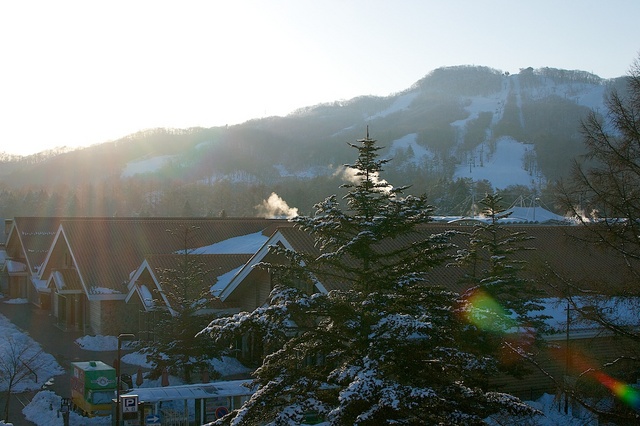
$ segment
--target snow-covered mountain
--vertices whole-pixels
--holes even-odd
[[[510,75],[485,67],[453,67],[436,70],[407,90],[384,98],[366,97],[303,108],[287,117],[275,117],[252,121],[230,129],[210,146],[211,157],[220,155],[220,144],[238,142],[236,155],[260,154],[256,159],[237,159],[238,163],[258,161],[254,171],[243,176],[248,180],[309,179],[336,173],[336,165],[349,160],[344,149],[345,143],[363,137],[368,126],[372,136],[388,147],[388,156],[395,159],[390,168],[454,179],[487,180],[496,190],[517,184],[529,187],[543,186],[547,180],[559,178],[582,147],[579,132],[580,121],[590,110],[605,111],[604,94],[616,83],[585,72],[550,69],[523,69],[518,75]],[[212,158],[214,179],[238,179],[237,170],[222,174]]]
[[[369,134],[386,148],[381,154],[393,160],[385,166],[389,180],[396,185],[413,184],[417,190],[430,192],[440,202],[452,188],[437,189],[438,185],[450,185],[458,181],[499,189],[516,186],[538,191],[566,174],[574,158],[583,152],[580,123],[590,111],[605,112],[605,95],[612,88],[624,90],[624,78],[605,80],[587,72],[546,68],[538,69],[526,68],[512,75],[488,67],[458,66],[434,70],[405,91],[385,97],[366,96],[302,108],[287,116],[256,119],[236,126],[209,128],[147,130],[116,141],[53,156],[21,166],[0,162],[0,176],[12,185],[75,185],[79,182],[96,184],[105,180],[122,179],[132,182],[136,179],[199,185],[236,185],[274,187],[296,187],[310,202],[293,201],[297,205],[310,204],[324,197],[328,181],[340,175],[342,165],[352,160],[355,152],[347,145]],[[154,199],[163,188],[153,187]]]

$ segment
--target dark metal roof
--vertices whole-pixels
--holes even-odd
[[[218,282],[218,278],[225,274],[241,267],[251,258],[252,254],[206,254],[204,255],[191,255],[195,261],[199,263],[202,268],[206,272],[203,277],[202,284],[204,286],[196,291],[200,294],[208,290]],[[179,270],[184,259],[184,255],[176,254],[170,255],[154,255],[147,257],[147,263],[154,272],[154,275],[160,279],[167,270]],[[225,309],[234,307],[234,305],[227,303],[223,303],[217,296],[210,304],[209,308],[216,309]]]
[[[15,217],[13,224],[13,228],[9,236],[9,241],[7,241],[7,255],[12,258],[21,258],[25,256],[28,264],[31,268],[31,273],[43,263],[54,239],[61,220],[61,217]]]
[[[522,245],[532,249],[514,254],[514,258],[525,262],[526,271],[523,276],[537,281],[542,289],[546,290],[553,296],[558,295],[558,291],[569,282],[584,289],[612,295],[623,293],[627,287],[634,284],[636,280],[625,260],[611,250],[585,242],[588,230],[580,226],[536,225],[504,225],[509,232],[523,232],[531,238]],[[419,227],[419,233],[391,240],[385,241],[384,246],[394,249],[426,236],[447,231],[455,231],[459,234],[453,236],[451,241],[457,246],[454,250],[466,247],[470,238],[464,234],[474,232],[474,226],[443,223],[430,223]],[[432,269],[426,273],[425,278],[429,284],[443,286],[451,290],[460,292],[466,289],[462,281],[465,270],[454,265],[443,264]],[[295,251],[320,254],[311,235],[296,228],[284,228],[279,231]],[[334,282],[322,282],[328,290],[345,288],[344,283]]]
[[[219,218],[90,218],[73,219],[61,220],[61,229],[67,241],[78,269],[91,294],[95,288],[107,288],[124,294],[130,276],[148,255],[157,254],[171,254],[189,248],[203,247],[235,237],[263,231],[276,226],[277,220],[250,218],[237,219]],[[279,223],[286,224],[286,220]]]

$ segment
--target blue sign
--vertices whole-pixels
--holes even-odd
[[[145,422],[146,425],[160,425],[161,423],[161,418],[159,414],[151,414],[146,417]]]

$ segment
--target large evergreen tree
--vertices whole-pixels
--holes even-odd
[[[353,172],[354,182],[347,184],[346,210],[333,195],[316,206],[316,216],[295,218],[299,228],[311,235],[319,251],[312,253],[293,253],[281,248],[273,249],[289,258],[289,263],[269,265],[278,283],[270,297],[269,304],[252,312],[214,321],[204,330],[220,342],[239,334],[258,331],[265,338],[265,347],[271,350],[255,373],[256,392],[241,409],[224,418],[220,423],[236,425],[290,425],[303,423],[310,414],[318,414],[333,425],[428,424],[481,424],[488,415],[500,411],[523,413],[531,410],[512,396],[488,391],[480,386],[486,373],[494,367],[493,359],[461,348],[472,347],[471,342],[460,343],[456,338],[465,326],[463,319],[456,315],[457,295],[424,280],[425,272],[445,259],[444,252],[451,247],[446,233],[431,234],[422,226],[429,221],[432,210],[425,197],[402,196],[404,188],[395,188],[380,179],[385,161],[378,158],[379,145],[368,137],[352,145],[359,153],[357,161],[346,168]],[[315,283],[334,284],[328,294],[311,290]]]
[[[527,265],[525,253],[533,249],[526,244],[533,238],[522,231],[514,230],[501,222],[512,214],[502,206],[502,197],[498,194],[488,192],[480,202],[482,220],[475,224],[464,249],[459,250],[457,256],[458,265],[466,271],[463,277],[463,283],[467,289],[462,296],[463,303],[462,310],[474,326],[465,330],[466,333],[477,331],[485,334],[486,351],[495,353],[505,362],[502,366],[512,373],[522,372],[523,363],[513,361],[523,361],[531,355],[529,351],[534,342],[538,347],[544,343],[542,337],[546,330],[545,317],[539,313],[543,308],[541,298],[544,294],[539,284],[525,277],[522,272]]]

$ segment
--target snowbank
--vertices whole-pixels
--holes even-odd
[[[63,426],[63,416],[57,412],[61,406],[61,397],[51,391],[41,391],[35,395],[32,400],[22,411],[26,419],[39,426]],[[70,412],[69,419],[70,426],[103,426],[111,425],[111,416],[90,418],[81,416],[78,413]]]
[[[97,335],[95,336],[87,335],[79,338],[74,341],[83,349],[89,351],[113,351],[117,350],[117,336],[109,336]],[[136,342],[124,341],[121,344],[121,349],[126,349],[136,345]]]
[[[28,366],[33,370],[34,374],[28,374],[17,383],[12,386],[12,392],[21,392],[41,389],[45,382],[54,376],[65,373],[62,367],[58,364],[53,356],[47,353],[43,352],[41,346],[27,335],[20,330],[9,320],[4,316],[0,314],[0,356],[8,355],[5,366],[12,367],[10,358],[11,354],[20,353],[21,359],[30,360]],[[5,391],[9,388],[6,380],[0,380],[0,391]],[[0,378],[4,378],[8,372],[4,369],[0,374]],[[15,368],[22,368],[21,364]]]

